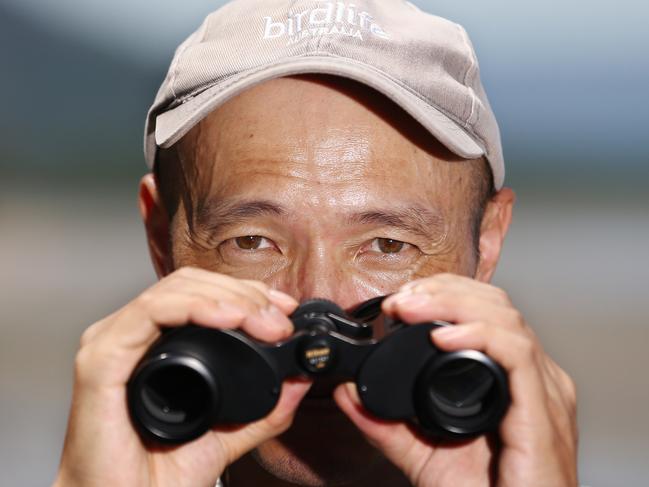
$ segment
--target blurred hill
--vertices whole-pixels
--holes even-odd
[[[142,132],[145,115],[164,73],[164,66],[157,70],[135,64],[129,59],[120,59],[93,46],[80,43],[77,39],[49,31],[0,4],[0,57],[4,64],[0,78],[0,91],[3,95],[3,115],[0,119],[0,171],[5,182],[34,175],[40,180],[66,180],[72,176],[78,179],[104,181],[128,179],[144,171],[141,153]]]

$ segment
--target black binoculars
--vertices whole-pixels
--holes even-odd
[[[425,435],[438,438],[461,439],[476,436],[495,429],[509,406],[508,380],[504,370],[486,355],[476,350],[442,352],[433,345],[429,335],[434,327],[453,326],[443,322],[432,322],[410,325],[380,315],[381,297],[363,303],[348,314],[331,301],[316,299],[301,304],[290,317],[295,327],[295,333],[285,341],[273,344],[257,341],[241,331],[209,329],[192,325],[165,331],[144,357],[133,373],[128,385],[128,404],[133,422],[143,437],[161,443],[182,443],[196,438],[218,424],[242,424],[263,418],[275,407],[279,397],[282,381],[290,377],[324,378],[355,382],[363,407],[381,419],[409,421]],[[372,321],[383,317],[385,334],[381,339],[374,338]]]

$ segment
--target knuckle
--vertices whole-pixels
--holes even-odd
[[[509,307],[507,310],[507,318],[510,323],[522,327],[525,322],[524,318],[522,314],[518,309]]]
[[[439,281],[434,277],[428,277],[430,278],[425,278],[415,281],[416,283],[415,288],[418,290],[431,291],[439,287]]]
[[[136,308],[145,312],[149,312],[155,304],[156,300],[156,294],[153,290],[149,289],[140,294],[135,300],[133,304]]]
[[[434,277],[441,281],[447,281],[451,280],[455,278],[455,275],[451,273],[447,272],[441,272],[443,273],[436,274]]]
[[[270,290],[270,286],[263,282],[254,280],[242,280],[242,282],[258,290],[266,292]]]
[[[269,300],[265,293],[262,291],[253,287],[245,290],[245,294],[246,300],[252,302],[256,305],[261,306],[265,306],[269,304]]]
[[[487,323],[482,321],[478,321],[471,325],[473,329],[477,334],[484,335],[488,333],[490,327]]]
[[[79,344],[81,348],[88,344],[92,339],[95,335],[100,324],[100,322],[97,322],[85,329],[81,334]]]
[[[269,305],[270,301],[265,293],[261,290],[253,286],[249,286],[242,290],[242,296],[244,296],[240,299],[256,309],[259,307],[265,307]]]
[[[534,361],[536,359],[537,351],[537,347],[535,342],[532,337],[519,335],[515,344],[515,350],[517,350],[519,356],[524,360],[530,362]]]
[[[561,370],[561,374],[563,385],[564,390],[570,405],[574,408],[576,406],[577,398],[577,387],[575,382],[573,378],[568,374],[565,371]]]
[[[268,430],[277,434],[283,432],[288,429],[291,425],[293,418],[293,414],[286,412],[274,411],[264,419],[265,425]]]
[[[444,308],[449,308],[454,306],[457,302],[457,297],[454,293],[444,290],[433,294],[430,296],[430,300],[436,304],[434,305]]]
[[[239,299],[241,300],[236,300],[232,303],[240,307],[246,314],[250,315],[257,314],[261,309],[263,305],[249,299]]]
[[[508,305],[511,305],[512,303],[511,299],[508,293],[508,292],[501,288],[495,287],[494,289],[497,296],[501,301]]]
[[[83,346],[81,347],[80,347],[75,356],[74,365],[76,370],[82,369],[88,358],[87,346]]]
[[[262,305],[258,303],[253,300],[246,297],[236,296],[231,296],[231,297],[220,299],[218,302],[224,303],[228,305],[231,305],[241,310],[244,314],[249,315],[253,315],[258,313],[262,306]]]
[[[198,270],[196,267],[190,266],[182,266],[172,273],[169,277],[174,276],[174,275],[179,277],[188,278],[192,277],[196,275]]]
[[[214,305],[217,303],[201,295],[193,295],[188,298],[187,305],[190,308],[197,308]]]
[[[92,351],[90,347],[86,345],[81,347],[77,352],[74,362],[74,367],[75,377],[77,381],[83,382],[86,375],[86,371],[93,370],[92,362],[95,355]]]
[[[445,272],[446,273],[442,273],[436,274],[431,277],[422,280],[422,284],[423,284],[428,288],[432,290],[446,287],[453,283],[457,277],[453,274]]]
[[[151,288],[144,291],[136,298],[135,302],[139,305],[145,305],[154,301],[155,301],[156,292]]]

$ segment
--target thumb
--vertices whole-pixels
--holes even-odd
[[[267,440],[277,436],[287,430],[291,425],[299,404],[310,388],[312,382],[301,379],[290,379],[283,382],[278,403],[267,417],[239,428],[233,429],[214,429],[227,453],[227,465],[231,464],[245,454]]]
[[[334,392],[334,399],[340,408],[366,437],[368,441],[383,453],[393,463],[407,473],[410,469],[409,462],[413,460],[412,456],[413,446],[419,443],[418,439],[405,423],[380,419],[372,415],[363,406],[358,395],[355,384],[350,383],[339,385]]]

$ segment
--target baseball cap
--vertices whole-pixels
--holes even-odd
[[[154,165],[157,148],[170,148],[218,106],[252,86],[273,78],[308,73],[318,73],[341,76],[360,82],[380,92],[398,104],[452,152],[468,160],[485,156],[492,168],[495,189],[500,189],[504,181],[504,162],[498,125],[481,82],[475,51],[464,28],[448,20],[425,12],[406,0],[374,0],[334,1],[304,0],[233,0],[207,16],[202,25],[177,48],[169,70],[148,113],[145,130],[145,159],[150,169]]]

